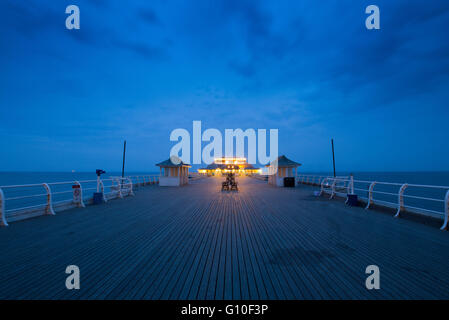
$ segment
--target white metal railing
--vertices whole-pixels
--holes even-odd
[[[159,175],[140,175],[142,176],[110,177],[105,179],[57,182],[36,184],[29,184],[0,186],[0,226],[7,226],[9,222],[17,221],[36,216],[43,215],[55,215],[55,212],[75,207],[82,207],[93,202],[93,195],[96,191],[101,193],[105,202],[112,199],[133,195],[135,187],[158,183],[159,179]]]
[[[254,175],[250,175],[250,177],[260,180],[264,181],[268,181],[268,175],[258,174],[252,174]]]
[[[321,191],[320,190],[320,195],[327,192],[327,190],[330,194],[330,199],[334,198],[336,195],[341,196],[343,196],[351,192],[352,188],[351,179],[348,177],[326,177],[321,181],[320,185]]]
[[[299,184],[307,184],[312,185],[321,186],[322,181],[327,178],[331,178],[330,176],[326,175],[297,175],[296,178],[296,183]],[[342,177],[340,177],[340,176],[336,178],[340,178],[345,179],[350,178],[346,176]]]
[[[331,200],[335,195],[344,196],[348,194],[356,194],[363,201],[367,203],[365,209],[369,209],[374,204],[384,206],[396,209],[396,213],[394,217],[399,218],[402,212],[407,211],[420,214],[425,214],[444,219],[441,230],[449,230],[449,186],[442,186],[386,182],[374,181],[356,180],[351,177],[337,177],[306,175],[298,175],[296,178],[298,184],[310,184],[320,186],[320,194],[330,194]]]
[[[159,175],[135,175],[133,176],[127,176],[126,178],[130,179],[134,187],[144,186],[147,185],[154,184],[158,184],[159,182]],[[119,177],[117,178],[122,178],[120,177]]]
[[[201,174],[197,172],[189,172],[189,176],[188,177],[189,181],[194,181],[198,180],[203,179],[207,176],[203,175],[205,174]]]

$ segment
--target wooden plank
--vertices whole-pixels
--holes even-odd
[[[46,216],[14,223],[0,231],[0,298],[57,299],[143,299],[186,299],[389,299],[449,299],[449,233],[406,219],[393,219],[389,214],[347,207],[340,201],[311,197],[312,186],[289,189],[272,187],[259,180],[244,178],[239,180],[240,192],[220,192],[219,177],[195,181],[192,185],[180,188],[167,188],[152,186],[139,188],[135,197],[110,201],[106,204],[68,210],[51,217]],[[381,269],[381,290],[368,291],[364,286],[366,276],[364,270],[368,264],[377,264]],[[70,264],[79,265],[81,272],[81,291],[70,291],[65,288],[65,267]]]

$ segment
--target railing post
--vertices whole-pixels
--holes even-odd
[[[0,189],[0,226],[8,226],[8,224],[6,220],[5,203],[5,199],[4,194],[1,188]]]
[[[441,226],[441,230],[445,230],[448,231],[449,229],[449,190],[448,190],[445,197],[445,218],[442,228]]]
[[[334,179],[333,183],[332,184],[332,191],[331,195],[329,199],[333,199],[335,195],[335,188],[337,180],[338,179]]]
[[[102,180],[101,179],[99,180],[100,192],[102,193],[103,201],[106,202],[107,202],[107,201],[104,191],[104,184]]]
[[[117,181],[118,189],[118,198],[123,198],[122,191],[122,183],[121,178],[116,178],[115,180]]]
[[[405,190],[408,186],[408,184],[404,183],[399,190],[398,197],[398,208],[397,212],[394,217],[396,218],[400,217],[400,212],[403,211],[404,207],[404,200],[403,195],[405,191]]]
[[[43,187],[46,189],[47,195],[47,202],[45,210],[45,214],[48,215],[55,215],[55,213],[53,209],[52,202],[52,196],[50,187],[47,183],[43,183]]]
[[[354,181],[353,176],[351,173],[350,177],[347,187],[347,194],[354,194]]]
[[[321,181],[320,196],[324,193],[324,181],[327,179],[325,178]]]
[[[77,181],[75,181],[74,184],[74,186],[72,186],[73,192],[73,201],[77,206],[78,207],[85,207],[84,203],[83,202],[83,195],[82,188],[81,184]],[[79,187],[74,187],[77,186]]]
[[[373,191],[375,186],[377,182],[376,181],[372,182],[369,186],[368,195],[368,202],[365,208],[365,209],[369,209],[369,208],[373,202]]]
[[[130,186],[130,190],[129,195],[135,196],[133,195],[135,195],[133,191],[133,183],[131,179],[129,178],[128,177],[128,182]]]

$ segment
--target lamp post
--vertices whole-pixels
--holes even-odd
[[[333,166],[333,174],[335,178],[336,176],[335,162],[334,147],[334,143],[332,138],[331,140],[332,150]]]

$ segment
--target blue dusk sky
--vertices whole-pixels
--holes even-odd
[[[192,130],[192,121],[201,119],[203,128],[279,129],[279,153],[303,164],[302,171],[329,171],[332,167],[330,139],[335,139],[337,169],[347,171],[402,171],[449,170],[449,1],[378,0],[268,1],[226,0],[202,1],[119,1],[1,0],[0,5],[0,171],[92,171],[98,167],[120,172],[123,140],[127,139],[127,171],[155,171],[155,163],[167,159],[174,143],[169,140],[170,131],[177,128]],[[71,4],[79,5],[81,15],[81,30],[65,29],[65,7]],[[367,30],[365,8],[371,4],[379,5],[381,30]]]

